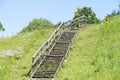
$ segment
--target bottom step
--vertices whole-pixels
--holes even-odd
[[[54,78],[55,72],[56,74],[57,69],[59,66],[61,62],[64,58],[64,55],[46,55],[45,59],[44,60],[36,71],[32,76],[32,78]]]

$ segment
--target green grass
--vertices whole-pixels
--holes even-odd
[[[8,38],[0,39],[0,53],[3,53],[7,51],[7,50],[16,51],[20,54],[15,54],[14,56],[10,57],[0,57],[0,80],[29,80],[29,78],[25,77],[29,70],[30,70],[31,66],[31,62],[33,54],[34,54],[43,42],[49,38],[51,34],[54,30],[55,29],[51,27],[49,28],[43,29],[31,32],[29,32],[21,33],[15,36]],[[18,57],[19,55],[19,59]]]
[[[71,50],[67,58],[59,72],[57,77],[56,80],[120,80],[120,16],[117,17],[108,22],[97,25],[93,25],[89,27],[84,28],[79,31],[76,37]]]
[[[76,37],[69,54],[66,61],[64,63],[57,76],[56,80],[120,80],[120,33],[120,16],[119,16],[115,18],[114,18],[110,21],[97,25],[93,25],[89,27],[83,28],[79,31]],[[27,77],[25,77],[31,67],[31,60],[33,55],[39,47],[44,41],[48,39],[52,32],[53,32],[54,28],[48,28],[37,31],[21,33],[17,35],[10,38],[8,38],[0,39],[0,75],[0,80],[29,80],[29,78]],[[1,53],[3,53],[8,50],[20,52],[17,54],[11,57],[1,57],[2,54]]]

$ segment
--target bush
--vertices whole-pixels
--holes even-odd
[[[1,21],[0,23],[0,31],[5,31],[5,29],[3,27]]]
[[[24,28],[21,32],[21,33],[24,32],[30,32],[36,30],[40,30],[46,28],[54,27],[54,24],[50,23],[52,22],[46,19],[41,19],[43,18],[37,19],[36,18],[30,22],[27,27]]]

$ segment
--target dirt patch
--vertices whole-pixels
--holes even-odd
[[[22,49],[20,48],[15,49],[17,50],[5,50],[1,52],[0,53],[0,57],[8,57],[16,55],[16,56],[21,55],[22,51]]]

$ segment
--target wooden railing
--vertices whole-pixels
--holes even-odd
[[[52,48],[55,43],[59,38],[62,33],[63,27],[63,23],[61,23],[59,27],[55,30],[48,40],[49,41],[45,41],[42,45],[33,56],[32,59],[32,67],[35,67],[36,66],[36,62],[41,61],[39,60],[43,59],[44,55],[45,55],[49,54]]]
[[[55,44],[61,36],[62,33],[71,28],[67,27],[73,24],[75,24],[73,23],[79,19],[82,19],[86,17],[83,16],[78,18],[77,18],[73,20],[70,20],[64,23],[61,23],[57,29],[55,29],[55,30],[48,40],[43,43],[42,45],[33,56],[32,59],[32,64],[31,73],[33,73],[40,64],[45,57],[45,55],[48,55],[51,51],[53,48]]]

